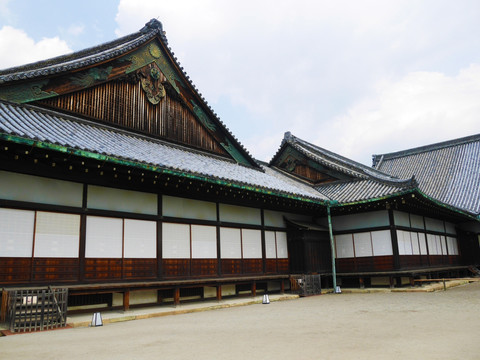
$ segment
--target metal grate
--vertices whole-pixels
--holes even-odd
[[[28,332],[32,331],[52,329],[66,326],[67,310],[68,289],[53,289],[49,287],[48,289],[22,289],[9,291],[9,315],[10,331],[15,332]]]
[[[301,275],[297,276],[290,276],[291,286],[291,291],[302,296],[308,296],[321,294],[321,275]]]

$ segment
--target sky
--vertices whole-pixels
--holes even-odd
[[[226,1],[222,0],[85,0],[72,2],[63,0],[0,0],[0,69],[28,63],[94,46],[137,31],[153,17],[162,22],[170,47],[193,82],[223,122],[252,155],[260,160],[269,161],[277,151],[286,131],[309,142],[367,165],[371,165],[371,156],[410,148],[480,133],[480,1],[366,0],[307,1],[261,0]]]

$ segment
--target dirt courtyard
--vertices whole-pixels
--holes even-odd
[[[443,291],[431,293],[406,293],[331,294],[298,299],[209,311],[109,324],[94,328],[76,328],[29,334],[14,335],[0,338],[0,359],[188,359],[410,359],[480,359],[480,283],[476,282]]]

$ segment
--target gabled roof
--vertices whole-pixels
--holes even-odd
[[[270,166],[275,166],[279,157],[285,150],[289,146],[297,150],[313,161],[337,172],[346,175],[350,178],[357,179],[370,179],[388,183],[398,186],[410,186],[412,181],[411,177],[405,179],[394,177],[362,164],[327,150],[294,136],[290,132],[286,132],[282,141],[280,148],[270,162]]]
[[[349,204],[357,202],[394,196],[402,194],[416,188],[417,184],[414,177],[400,179],[389,175],[317,146],[299,138],[287,131],[282,142],[280,148],[270,162],[270,166],[275,167],[281,165],[281,161],[289,148],[293,148],[311,161],[321,166],[324,171],[331,172],[332,176],[339,180],[329,180],[324,182],[312,185],[319,193],[340,205],[345,204]],[[293,172],[290,171],[291,176],[299,176]]]
[[[55,150],[104,161],[119,163],[152,171],[175,174],[179,176],[195,178],[264,193],[322,203],[326,198],[309,186],[284,175],[280,172],[264,166],[260,169],[240,165],[233,161],[221,157],[179,146],[160,140],[121,130],[30,105],[20,105],[0,101],[0,138],[7,141]]]
[[[420,190],[433,198],[457,208],[478,215],[480,211],[480,134],[397,152],[373,156],[373,165],[379,170],[393,176],[405,178],[414,175],[419,184]]]
[[[216,138],[218,142],[233,159],[240,163],[261,169],[258,164],[238,140],[222,122],[192,82],[169,47],[162,25],[158,20],[151,19],[142,29],[135,33],[104,44],[70,54],[34,63],[7,69],[0,71],[0,100],[4,100],[18,103],[26,103],[59,96],[65,88],[80,90],[113,80],[130,73],[142,67],[155,62],[166,77],[171,86],[179,95],[186,107],[193,112],[200,123]],[[68,82],[71,86],[63,86]],[[138,53],[141,48],[142,52]]]

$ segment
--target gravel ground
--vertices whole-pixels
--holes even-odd
[[[260,304],[187,314],[108,324],[94,328],[75,328],[28,334],[13,335],[0,338],[0,359],[188,359],[343,359],[480,359],[480,282],[431,293],[399,293],[331,294],[271,303],[267,305]]]

